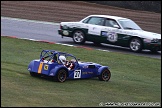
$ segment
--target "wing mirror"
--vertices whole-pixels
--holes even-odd
[[[114,28],[119,28],[117,29],[121,28],[117,25],[113,25]]]

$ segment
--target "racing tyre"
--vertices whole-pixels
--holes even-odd
[[[34,72],[30,72],[30,75],[34,77],[37,77],[38,75],[38,74]]]
[[[98,78],[100,79],[98,80],[105,81],[109,81],[109,80],[111,76],[111,74],[109,70],[108,69],[104,69],[101,73]]]
[[[85,42],[85,33],[84,32],[80,30],[77,30],[73,32],[73,40],[75,43],[82,44]]]
[[[61,82],[65,82],[66,78],[67,78],[67,74],[66,70],[62,69],[60,70],[59,70],[56,76],[56,81]]]
[[[131,50],[131,51],[136,52],[140,52],[142,49],[142,43],[140,39],[141,38],[134,38],[132,39],[131,40],[129,46]]]

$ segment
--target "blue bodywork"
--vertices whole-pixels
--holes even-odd
[[[58,71],[61,69],[62,69],[66,70],[67,74],[67,79],[76,79],[87,78],[98,77],[104,69],[108,69],[109,71],[109,67],[107,66],[103,66],[99,64],[91,62],[82,62],[77,60],[79,59],[75,59],[77,58],[71,54],[66,53],[53,50],[42,50],[41,54],[39,59],[33,60],[29,63],[28,67],[28,71],[33,73],[37,73],[43,75],[52,76],[56,76]],[[75,65],[74,69],[72,70],[70,70],[59,61],[61,60],[58,59],[60,55],[64,55],[66,57],[70,57],[72,58]]]

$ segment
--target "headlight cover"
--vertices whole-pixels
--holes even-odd
[[[153,38],[152,40],[150,39],[144,39],[144,42],[147,43],[156,43],[161,42],[161,39]]]

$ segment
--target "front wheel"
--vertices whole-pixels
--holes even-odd
[[[73,40],[75,43],[82,44],[85,42],[85,36],[84,32],[80,30],[77,30],[73,32]]]
[[[111,74],[109,70],[108,69],[104,69],[101,73],[98,78],[100,79],[98,80],[105,81],[109,81],[109,80],[111,76]]]
[[[140,52],[142,49],[142,43],[140,39],[138,38],[134,38],[132,39],[131,40],[129,46],[131,50],[131,51],[136,52]]]
[[[65,81],[67,77],[67,73],[66,70],[62,69],[60,70],[59,70],[56,76],[56,80],[59,82],[64,82]]]

